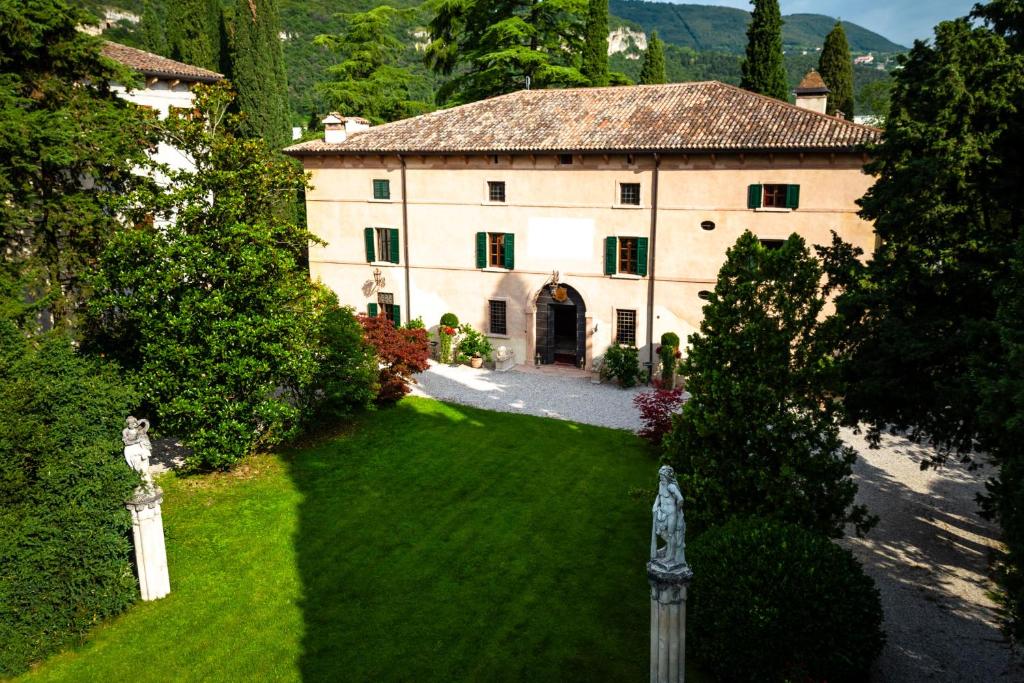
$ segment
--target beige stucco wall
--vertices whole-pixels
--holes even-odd
[[[380,291],[393,293],[405,319],[420,317],[432,328],[447,310],[480,329],[487,330],[487,299],[507,299],[509,336],[493,341],[512,347],[519,362],[533,360],[533,300],[553,273],[580,292],[586,304],[593,355],[600,355],[612,341],[616,308],[637,311],[637,342],[645,361],[650,351],[647,329],[648,278],[603,275],[603,239],[609,235],[650,237],[654,157],[638,154],[631,165],[625,155],[576,157],[572,165],[561,165],[555,155],[479,156],[406,156],[408,230],[403,230],[401,162],[396,156],[304,157],[313,187],[307,194],[309,228],[328,243],[310,248],[310,272],[336,291],[342,302],[362,311],[377,297],[372,287],[374,267],[380,269],[387,283]],[[855,202],[871,184],[859,155],[786,155],[663,156],[660,164],[655,252],[654,345],[664,331],[675,331],[683,339],[700,325],[702,303],[697,292],[712,288],[727,249],[746,228],[763,238],[785,238],[795,230],[812,245],[831,242],[830,230],[869,253],[874,245],[871,226],[857,217]],[[478,231],[515,233],[515,270],[476,269],[474,235]],[[800,207],[795,210],[748,210],[747,186],[754,183],[800,184]],[[400,265],[365,263],[363,227],[400,228],[403,252]],[[640,208],[616,206],[620,182],[639,182],[642,196]],[[487,180],[506,182],[506,204],[487,203]],[[372,180],[390,179],[391,200],[372,201]],[[701,230],[701,221],[714,221],[715,230]],[[409,291],[405,287],[407,246]]]

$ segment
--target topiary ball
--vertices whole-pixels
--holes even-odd
[[[457,316],[453,313],[446,313],[441,316],[440,323],[441,326],[453,327],[458,327],[459,323]]]
[[[794,525],[763,519],[737,519],[707,531],[689,545],[687,555],[694,573],[688,597],[687,638],[691,653],[700,666],[723,681],[866,681],[870,666],[880,652],[885,639],[881,626],[883,617],[878,590],[851,553],[827,539]]]
[[[678,348],[680,343],[680,339],[678,335],[672,332],[665,332],[661,337],[661,346],[669,346],[673,347]]]

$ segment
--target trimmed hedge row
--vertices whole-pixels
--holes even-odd
[[[120,425],[116,416],[124,416],[137,402],[137,393],[123,383],[110,365],[80,357],[68,340],[52,336],[32,345],[8,322],[0,320],[0,676],[16,674],[79,635],[98,622],[127,608],[137,598],[138,590],[131,564],[130,516],[122,504],[140,480],[121,458]]]

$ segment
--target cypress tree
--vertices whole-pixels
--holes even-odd
[[[644,57],[640,73],[639,80],[639,84],[661,84],[666,82],[664,50],[663,43],[658,37],[657,31],[652,31]]]
[[[169,47],[166,28],[167,22],[167,16],[166,7],[161,3],[154,0],[147,0],[144,4],[140,25],[143,44],[146,50],[161,55],[169,55]]]
[[[591,86],[604,86],[609,84],[608,55],[608,0],[589,0],[582,59],[581,72],[590,82]]]
[[[853,78],[852,62],[845,31],[838,21],[826,37],[819,61],[819,72],[830,91],[827,102],[827,113],[832,116],[838,111],[842,112],[846,119],[853,120],[854,111]]]
[[[189,64],[216,71],[220,64],[218,29],[218,19],[220,12],[218,0],[173,0],[167,13],[167,38],[170,57]]]
[[[273,0],[238,0],[235,6],[232,24],[228,37],[231,52],[229,77],[237,91],[236,108],[246,115],[241,123],[241,131],[244,136],[262,138],[272,147],[281,147],[289,141],[289,116],[287,98],[287,83],[279,34],[280,26],[277,5]]]
[[[782,49],[782,21],[778,0],[750,0],[754,6],[752,21],[747,32],[748,41],[745,58],[741,67],[742,74],[740,86],[745,89],[784,101],[788,100],[787,81]]]

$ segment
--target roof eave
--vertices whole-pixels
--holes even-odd
[[[576,154],[587,155],[610,154],[736,154],[759,153],[839,153],[859,154],[864,151],[864,147],[875,142],[870,141],[851,145],[822,147],[806,146],[791,147],[701,148],[619,148],[597,149],[506,149],[428,150],[406,149],[402,150],[368,149],[339,149],[325,150],[284,148],[283,153],[294,157],[315,156],[365,156],[369,155],[392,156],[498,155],[547,154]]]

